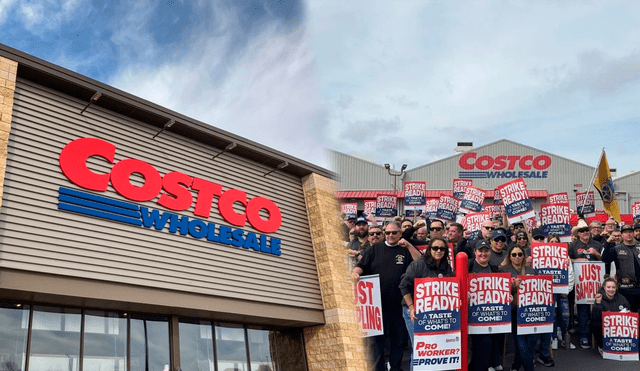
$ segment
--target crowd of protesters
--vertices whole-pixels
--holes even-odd
[[[352,266],[351,278],[355,282],[363,275],[380,274],[384,335],[374,337],[369,341],[373,370],[379,371],[388,370],[384,354],[388,354],[388,365],[392,371],[400,371],[404,348],[411,345],[413,338],[413,322],[416,318],[413,300],[414,279],[428,277],[452,277],[454,273],[448,261],[456,257],[449,255],[448,245],[452,243],[455,255],[465,253],[469,258],[468,273],[509,273],[513,276],[512,293],[514,297],[520,281],[517,276],[537,274],[531,266],[530,247],[532,241],[560,242],[557,236],[544,236],[542,229],[536,228],[529,231],[523,223],[509,224],[505,215],[483,223],[478,238],[470,239],[471,234],[459,223],[428,219],[423,215],[413,220],[397,217],[383,225],[378,225],[372,216],[345,220],[344,231]],[[512,332],[515,356],[510,370],[533,370],[536,362],[547,367],[555,366],[550,349],[576,349],[576,344],[583,349],[592,348],[591,339],[595,337],[595,346],[602,354],[602,311],[637,311],[640,304],[640,224],[619,226],[611,217],[604,225],[596,220],[589,224],[581,218],[571,232],[572,242],[568,244],[569,260],[574,261],[601,261],[607,263],[605,279],[593,305],[575,304],[573,268],[569,263],[569,294],[554,294],[555,316],[553,333],[525,335],[517,335],[514,322]],[[503,360],[505,334],[470,335],[471,349],[469,369],[481,371],[499,371],[504,369]],[[516,298],[512,303],[512,320],[516,322]],[[615,268],[615,278],[611,270],[611,262]]]

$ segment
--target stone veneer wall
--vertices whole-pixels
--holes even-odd
[[[6,168],[8,140],[11,126],[12,112],[15,87],[17,70],[18,63],[0,56],[0,205],[2,201],[3,188]]]
[[[333,180],[314,174],[303,178],[303,187],[309,220],[312,239],[324,307],[326,325],[304,328],[304,336],[308,367],[310,371],[330,370],[359,371],[367,369],[364,339],[359,337],[361,329],[356,319],[352,285],[349,280],[346,253],[341,237],[341,224],[339,203],[335,193],[336,185]]]

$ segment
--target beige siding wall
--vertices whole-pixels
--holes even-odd
[[[19,78],[16,89],[11,132],[9,140],[5,194],[0,225],[0,268],[5,268],[129,284],[225,298],[319,310],[323,309],[301,181],[298,177],[279,172],[263,177],[269,168],[228,153],[211,160],[220,150],[166,131],[153,140],[158,129],[99,108],[89,107],[83,115],[78,114],[86,104]],[[58,163],[59,153],[68,142],[81,137],[93,137],[105,140],[117,146],[115,162],[127,158],[136,158],[152,164],[161,174],[178,171],[223,185],[223,189],[236,188],[245,191],[249,197],[262,196],[272,199],[282,211],[283,223],[279,231],[268,235],[282,240],[281,257],[169,233],[167,228],[161,231],[91,217],[58,210],[58,190],[60,186],[86,191],[71,183],[61,172]],[[89,168],[97,172],[108,172],[111,166],[101,159],[88,160]],[[218,215],[215,199],[211,216],[206,222],[229,225]],[[120,196],[110,187],[100,195],[131,202]],[[140,204],[151,209],[167,211],[153,201]],[[193,204],[190,209],[177,213],[194,219]],[[260,233],[247,224],[244,231]],[[276,311],[267,315],[276,317],[280,314]]]

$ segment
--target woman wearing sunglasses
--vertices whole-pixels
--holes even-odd
[[[423,257],[414,261],[408,266],[407,270],[403,275],[399,286],[403,299],[403,315],[412,345],[413,341],[414,326],[413,321],[416,320],[413,296],[414,288],[414,281],[416,278],[439,277],[450,277],[454,275],[447,258],[449,252],[446,241],[441,238],[435,237],[430,241]]]
[[[536,344],[538,339],[538,334],[517,335],[517,291],[520,281],[517,277],[523,275],[535,275],[536,271],[531,267],[525,264],[526,257],[525,250],[520,245],[515,245],[508,250],[507,255],[503,263],[502,271],[511,274],[513,279],[512,284],[512,295],[515,296],[511,306],[512,314],[512,334],[514,339],[515,349],[515,358],[510,370],[519,370],[521,365],[525,371],[534,371],[534,360]]]

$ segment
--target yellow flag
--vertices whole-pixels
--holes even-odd
[[[606,212],[618,222],[621,221],[618,203],[615,198],[615,192],[608,163],[605,152],[603,151],[597,170],[596,176],[594,180],[594,186],[600,193]]]

